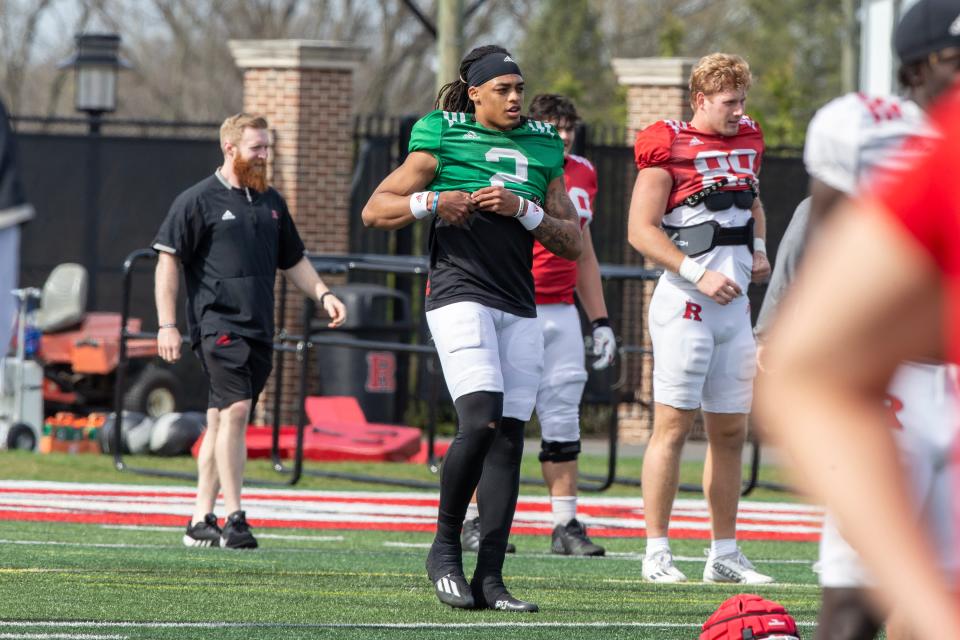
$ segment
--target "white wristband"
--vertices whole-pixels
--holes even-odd
[[[702,278],[707,269],[689,257],[684,257],[678,271],[679,275],[693,284],[695,284]]]
[[[430,215],[430,210],[427,205],[428,197],[431,192],[427,191],[415,192],[410,197],[410,210],[415,219],[422,219]]]
[[[753,247],[755,252],[761,252],[766,254],[767,252],[765,241],[763,238],[754,238]]]
[[[523,214],[518,218],[520,222],[526,230],[531,231],[540,225],[545,215],[544,210],[534,202],[527,200],[526,203],[526,208]]]

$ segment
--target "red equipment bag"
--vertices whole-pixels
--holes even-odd
[[[725,601],[703,624],[699,640],[800,640],[795,620],[786,611],[782,605],[753,594],[740,594]]]

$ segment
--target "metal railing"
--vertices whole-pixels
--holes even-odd
[[[307,420],[305,404],[308,383],[310,353],[315,346],[322,345],[359,349],[389,350],[437,359],[434,346],[387,340],[355,339],[309,332],[316,310],[314,300],[306,298],[302,316],[304,335],[288,335],[284,326],[286,315],[286,281],[282,279],[279,311],[280,327],[274,346],[275,356],[271,458],[274,471],[289,476],[282,482],[259,479],[244,479],[248,484],[292,486],[304,475],[422,489],[437,489],[437,482],[304,468],[304,435]],[[122,454],[122,432],[124,384],[128,365],[127,340],[142,338],[156,339],[155,332],[132,332],[127,330],[133,269],[137,261],[156,257],[152,248],[132,252],[124,262],[121,331],[114,403],[116,414],[112,443],[115,468],[120,471],[163,477],[195,479],[197,474],[131,466],[124,462]],[[363,254],[309,255],[312,264],[321,274],[344,274],[367,271],[425,277],[428,272],[427,258],[422,256],[390,256]],[[294,353],[299,363],[298,414],[296,444],[292,465],[283,460],[280,444],[281,399],[285,356]],[[608,425],[607,469],[605,474],[581,474],[580,491],[603,492],[615,484],[640,486],[640,479],[618,477],[616,473],[618,432],[617,399],[613,397]],[[429,413],[426,427],[427,449],[427,464],[432,472],[438,472],[439,464],[436,456],[438,377],[435,366],[431,371]],[[659,277],[661,271],[632,266],[601,264],[602,279],[624,282],[632,280],[648,281]],[[742,486],[741,495],[746,496],[758,486],[761,456],[759,442],[751,437],[750,471]],[[621,345],[618,349],[622,374],[626,370],[625,361],[630,357],[642,357],[651,353],[647,348],[635,345]],[[679,491],[703,492],[702,485],[680,484]],[[542,485],[542,478],[523,477],[521,483]]]
[[[129,254],[123,264],[123,271],[120,334],[114,394],[115,419],[111,442],[114,466],[119,471],[151,476],[195,480],[197,474],[146,467],[134,467],[124,461],[122,450],[123,402],[127,370],[129,365],[127,342],[133,339],[157,339],[157,332],[132,332],[127,329],[130,313],[130,297],[134,267],[138,262],[156,259],[156,252],[151,249],[140,249]],[[287,479],[282,481],[252,478],[245,478],[244,483],[265,486],[293,486],[300,480],[302,473],[304,434],[306,423],[305,401],[310,358],[308,353],[311,345],[305,337],[292,335],[274,343],[273,348],[277,353],[295,353],[300,365],[299,406],[295,454],[292,468]],[[280,428],[275,425],[275,432]]]

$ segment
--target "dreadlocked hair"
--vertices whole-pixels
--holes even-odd
[[[497,45],[484,45],[473,49],[463,58],[458,69],[459,77],[453,81],[442,86],[437,96],[434,108],[452,112],[474,113],[474,105],[467,94],[468,86],[466,79],[469,68],[474,62],[491,53],[502,53],[506,55],[510,55],[506,49]]]

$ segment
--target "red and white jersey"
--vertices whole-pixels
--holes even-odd
[[[574,291],[577,280],[577,262],[560,257],[547,250],[540,242],[535,240],[533,251],[533,270],[536,304],[574,303]],[[569,154],[565,160],[564,171],[564,181],[569,196],[579,216],[581,229],[592,220],[594,203],[597,192],[597,175],[593,166],[585,157]]]
[[[746,190],[752,182],[756,182],[764,148],[762,133],[758,124],[744,115],[736,135],[726,136],[698,131],[690,123],[673,120],[663,120],[655,123],[638,133],[635,144],[635,159],[638,170],[657,167],[667,170],[673,178],[673,185],[667,205],[668,213],[682,204],[684,199],[725,178],[727,182],[721,190]]]
[[[895,96],[875,97],[856,92],[834,99],[817,111],[808,128],[804,150],[804,161],[808,174],[835,189],[851,195],[859,193],[859,185],[879,171],[904,169],[918,159],[923,150],[918,140],[903,144],[913,136],[930,138],[932,132],[927,128],[925,114],[914,102]]]
[[[699,131],[688,122],[665,120],[655,123],[638,133],[635,145],[635,159],[638,170],[656,167],[667,171],[674,179],[662,224],[678,227],[686,227],[714,220],[724,227],[744,226],[752,216],[752,211],[732,206],[724,211],[709,211],[703,202],[692,206],[684,204],[685,199],[724,179],[723,191],[745,190],[757,182],[764,149],[762,132],[758,124],[748,117],[743,115],[737,134],[729,136]],[[752,255],[745,245],[733,246],[719,246],[707,253],[691,258],[709,270],[717,271],[734,280],[745,290],[750,281],[752,269]],[[682,289],[693,290],[697,288],[676,274],[666,271],[662,277]]]
[[[960,164],[960,82],[945,97],[941,98],[930,120],[938,135],[929,151],[903,171],[895,171],[871,187],[866,196],[869,210],[883,210],[892,221],[928,255],[942,275],[941,281],[945,297],[946,311],[944,330],[948,340],[949,360],[960,364],[960,193],[955,184],[957,168]]]

